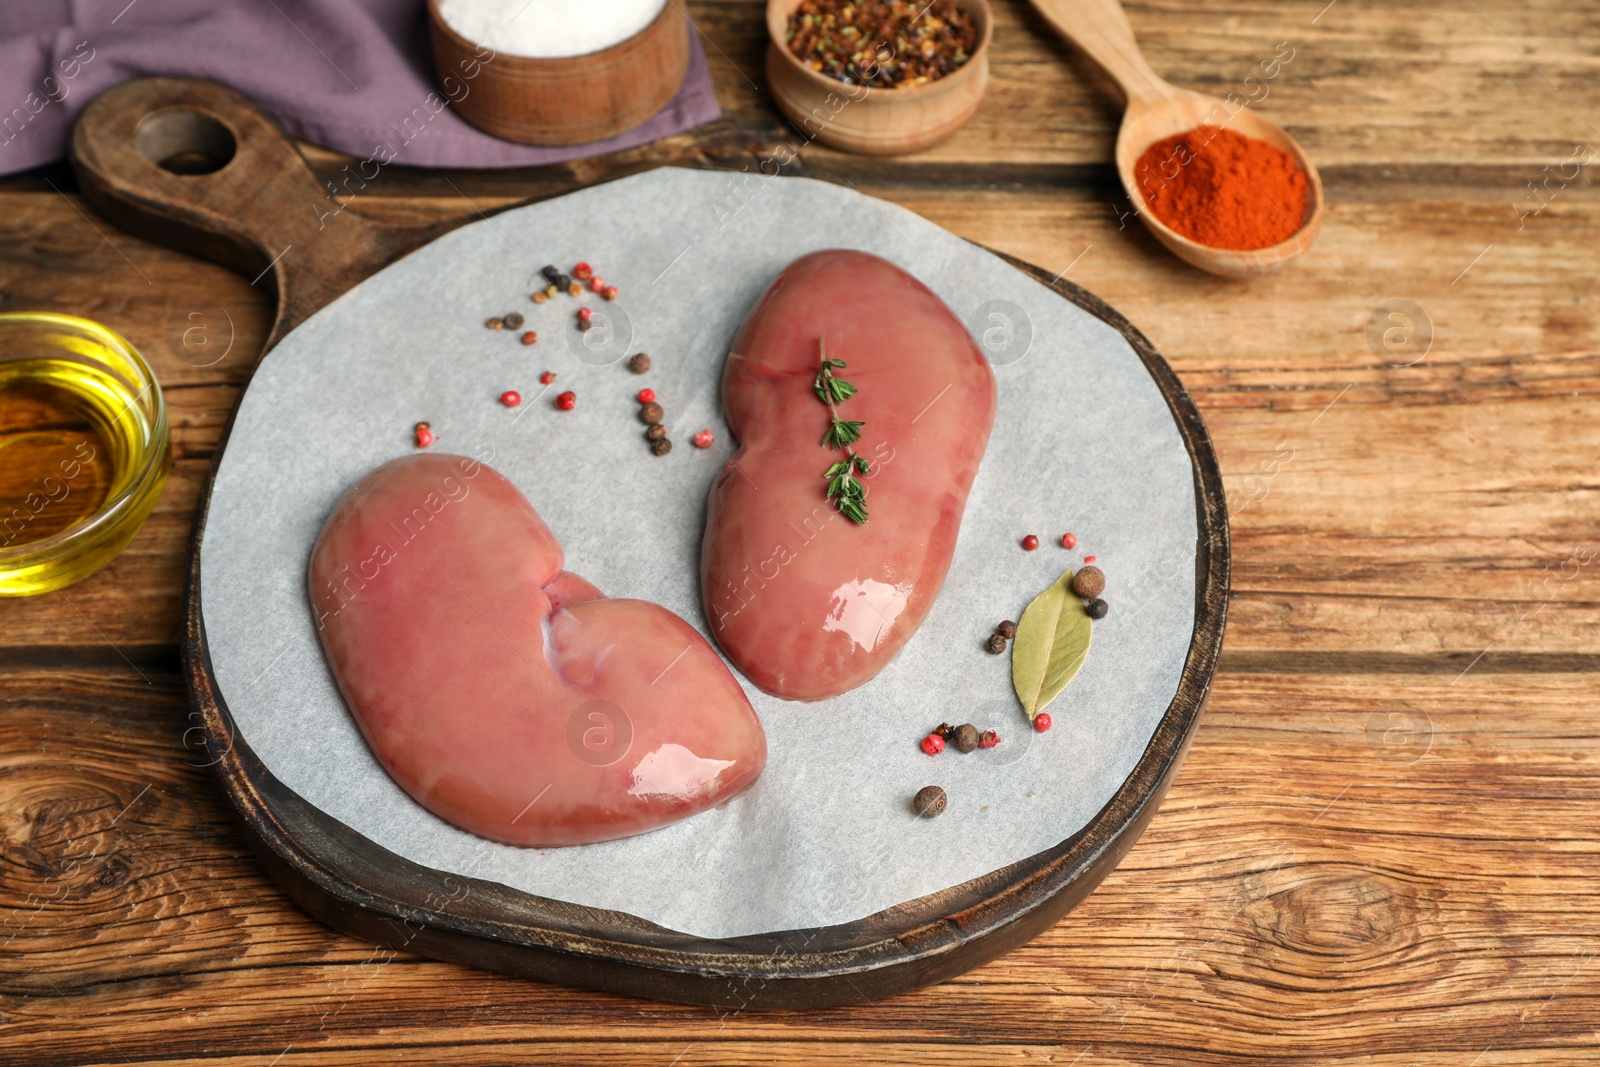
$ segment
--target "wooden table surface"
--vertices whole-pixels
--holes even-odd
[[[67,592],[0,604],[0,1064],[600,1064],[905,1063],[1502,1065],[1600,1060],[1600,584],[1600,509],[1596,274],[1600,201],[1584,161],[1600,141],[1600,12],[1545,0],[1381,4],[1374,0],[1166,0],[1129,6],[1151,64],[1179,84],[1219,94],[1241,89],[1263,59],[1293,49],[1259,107],[1301,139],[1325,175],[1329,213],[1317,249],[1282,275],[1244,284],[1201,275],[1168,256],[1125,211],[1109,162],[1118,109],[1106,85],[1014,0],[999,0],[991,90],[976,119],[945,145],[907,160],[863,160],[805,144],[779,120],[763,85],[760,5],[695,2],[725,117],[649,148],[564,167],[495,173],[386,170],[351,206],[384,217],[447,217],[573,188],[661,163],[753,170],[782,144],[801,149],[792,171],[857,185],[981,243],[1063,272],[1127,313],[1174,365],[1205,412],[1229,486],[1235,557],[1231,623],[1209,711],[1167,802],[1119,870],[1066,920],[1032,943],[953,982],[882,1002],[807,1014],[726,1014],[547,986],[386,951],[328,930],[296,909],[246,852],[193,741],[176,649],[185,536],[211,449],[269,323],[268,295],[224,269],[130,238],[92,216],[61,166],[0,181],[0,308],[68,311],[111,323],[153,360],[171,405],[177,462],[159,509],[119,561]],[[1368,320],[1393,299],[1420,307],[1408,356],[1370,345]],[[337,179],[346,159],[307,148],[323,177]]]

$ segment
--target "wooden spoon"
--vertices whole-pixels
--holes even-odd
[[[1142,220],[1155,236],[1181,259],[1203,270],[1232,277],[1249,277],[1279,270],[1311,248],[1319,231],[1324,207],[1324,193],[1319,173],[1299,144],[1278,126],[1244,106],[1234,111],[1222,99],[1175,87],[1154,73],[1142,56],[1119,0],[1031,0],[1034,6],[1061,35],[1084,52],[1121,86],[1128,103],[1116,144],[1115,161],[1122,184]],[[1265,141],[1291,154],[1309,179],[1306,214],[1297,232],[1281,243],[1257,250],[1236,250],[1210,247],[1177,233],[1154,216],[1135,182],[1135,167],[1145,150],[1155,141],[1208,124],[1229,127],[1246,136]]]

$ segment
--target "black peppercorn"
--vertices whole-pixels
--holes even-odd
[[[546,280],[550,284],[556,284],[559,277],[561,277],[559,270],[553,265],[547,265],[540,268],[540,273]]]
[[[638,353],[630,358],[628,362],[629,370],[636,374],[643,374],[650,370],[651,366],[651,359],[646,353]]]
[[[672,442],[664,436],[653,440],[650,443],[651,450],[655,456],[663,456],[670,452],[672,448]]]
[[[1007,641],[1005,637],[997,633],[990,636],[985,643],[985,648],[989,653],[998,655],[1006,651],[1007,645]]]
[[[927,786],[918,791],[913,799],[912,808],[916,815],[923,818],[932,818],[941,814],[947,806],[947,797],[945,791],[937,786]]]
[[[1085,609],[1090,618],[1096,620],[1104,619],[1108,612],[1108,605],[1105,600],[1098,598],[1088,598],[1085,603]]]
[[[957,750],[964,753],[974,751],[978,746],[980,738],[979,731],[971,724],[963,724],[955,729],[952,743]]]
[[[520,329],[523,325],[525,320],[523,314],[516,312],[512,312],[503,317],[502,321],[505,328],[513,330]]]
[[[553,283],[559,288],[565,290],[570,290],[573,280],[569,275],[563,274],[559,274],[556,278],[552,279]]]
[[[1015,621],[1007,620],[1000,623],[996,629],[996,633],[1008,640],[1015,637],[1017,627]]]
[[[641,406],[639,416],[641,420],[647,424],[659,424],[664,416],[664,410],[659,404],[652,402]]]
[[[657,423],[649,426],[646,432],[647,439],[652,441],[664,438],[666,434],[666,430],[661,424]]]

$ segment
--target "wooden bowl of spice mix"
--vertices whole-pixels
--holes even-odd
[[[430,30],[441,91],[464,119],[493,136],[533,145],[577,145],[602,140],[644,123],[668,104],[686,76],[689,53],[688,22],[676,0],[589,0],[572,4],[530,4],[525,0],[427,0]]]
[[[948,138],[976,112],[986,88],[992,20],[987,0],[938,0],[910,3],[895,0],[768,0],[767,19],[770,41],[766,66],[769,83],[780,110],[804,136],[842,150],[871,155],[897,155],[921,150]]]

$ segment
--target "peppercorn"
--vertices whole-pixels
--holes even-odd
[[[559,269],[552,265],[548,264],[540,268],[540,273],[546,280],[550,284],[555,284],[560,275]]]
[[[534,303],[539,304],[547,302],[549,297],[545,291],[541,290],[530,294],[530,298]]]
[[[1037,549],[1040,541],[1036,535],[1031,534],[1023,537],[1021,545],[1025,551],[1033,551]]]
[[[698,448],[703,450],[710,447],[714,441],[714,436],[708,428],[700,431],[695,434],[692,439],[692,443]]]
[[[575,281],[571,281],[566,288],[567,293],[572,296],[580,296],[584,290],[580,282]]]
[[[541,384],[546,385],[553,383],[556,379],[556,373],[549,371],[544,371],[540,376],[539,380]]]
[[[671,451],[672,447],[672,442],[664,436],[651,441],[650,447],[654,455],[659,456],[665,455]]]
[[[1046,732],[1051,728],[1053,721],[1050,715],[1046,712],[1040,712],[1033,718],[1033,725],[1035,730],[1041,733]]]
[[[979,742],[979,731],[971,724],[963,724],[955,729],[952,743],[957,750],[963,753],[973,752],[977,747]]]
[[[519,392],[512,390],[507,390],[501,394],[499,398],[503,405],[509,408],[513,408],[518,406],[522,403],[522,398]]]
[[[1007,639],[1002,635],[997,633],[990,636],[985,643],[985,647],[988,652],[996,655],[1004,653],[1007,647]]]
[[[577,325],[580,332],[588,332],[593,326],[592,320],[587,318],[579,318]]]
[[[564,274],[560,274],[554,279],[554,283],[559,288],[563,290],[570,290],[573,283],[571,276]]]
[[[559,294],[560,290],[553,283],[548,285],[547,285],[543,291],[547,298],[553,298]]]
[[[1078,596],[1088,599],[1096,598],[1105,590],[1105,576],[1099,568],[1092,566],[1086,566],[1078,571],[1073,577],[1071,584],[1072,589]]]
[[[644,388],[639,391],[637,395],[638,402],[641,404],[646,404],[655,402],[657,398],[655,391],[649,388]]]
[[[524,324],[524,316],[518,312],[512,312],[503,317],[503,324],[505,328],[512,330],[519,330]]]
[[[646,433],[646,438],[652,441],[664,438],[666,434],[665,427],[658,423],[648,426]]]
[[[1004,620],[996,627],[996,633],[1008,640],[1014,638],[1017,630],[1017,625],[1014,621],[1008,620]]]
[[[946,809],[947,803],[947,796],[944,790],[937,786],[927,786],[918,791],[913,798],[912,808],[917,817],[928,818],[936,817]]]
[[[414,430],[416,445],[420,448],[427,448],[433,443],[434,437],[429,423],[424,421],[416,423]]]
[[[645,424],[656,424],[661,422],[664,416],[664,409],[657,403],[651,402],[641,406],[639,417]]]
[[[530,346],[536,343],[538,339],[538,335],[536,331],[529,330],[522,333],[520,340],[524,346]]]
[[[932,732],[942,739],[949,741],[956,728],[947,723],[942,723]]]
[[[571,390],[560,393],[556,400],[556,406],[561,410],[574,410],[576,403],[576,394]]]
[[[591,277],[593,272],[589,263],[580,261],[573,268],[572,273],[573,277],[580,281],[586,281]]]
[[[605,280],[600,275],[593,275],[589,282],[589,287],[592,292],[598,293],[602,293],[606,286]]]
[[[1105,618],[1108,612],[1108,605],[1105,600],[1097,598],[1088,598],[1085,603],[1085,610],[1091,619],[1098,620]]]
[[[628,366],[629,370],[636,374],[643,374],[649,371],[651,367],[651,358],[646,354],[641,352],[631,357],[628,362]]]
[[[945,740],[937,734],[930,734],[921,740],[920,746],[925,753],[931,756],[937,755],[945,748]]]
[[[1075,548],[1077,544],[1077,540],[1074,534],[1069,532],[1064,534],[1061,539],[1061,543],[1064,548],[1070,549]]]
[[[497,316],[488,318],[485,324],[488,329],[499,331],[505,326],[504,320],[500,317]]]
[[[987,749],[992,748],[999,744],[1001,740],[996,732],[992,730],[985,730],[980,735],[978,744],[980,748]]]
[[[601,291],[604,299],[608,301],[613,301],[618,297],[619,292],[616,286],[607,286]]]

